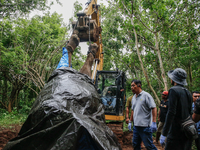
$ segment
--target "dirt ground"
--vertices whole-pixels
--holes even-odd
[[[4,128],[0,127],[0,150],[2,150],[4,146],[5,146],[7,142],[15,137],[16,137],[20,130],[21,126],[19,125],[13,125],[8,128]],[[122,132],[116,136],[118,136],[118,139],[122,139],[123,140],[118,142],[120,142],[122,146],[122,150],[133,150],[132,143],[132,139],[133,133],[128,131],[129,132]],[[161,146],[158,144],[156,144],[154,143],[158,150],[163,150]],[[142,148],[142,150],[147,150],[144,148]]]
[[[4,128],[0,127],[0,150],[2,150],[4,146],[5,146],[8,141],[16,137],[18,134],[21,128],[21,125],[11,125],[13,126],[9,126],[9,128]]]
[[[124,132],[123,135],[123,139],[122,150],[133,150],[132,143],[133,132],[131,132],[127,131],[129,132]],[[154,144],[157,148],[159,150],[163,150],[165,149],[161,147],[161,145],[154,142]],[[142,143],[143,147],[142,145],[142,150],[147,150],[143,144]]]

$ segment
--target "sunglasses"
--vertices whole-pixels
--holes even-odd
[[[164,94],[163,94],[161,95],[168,96]]]
[[[200,97],[200,96],[193,96],[196,97]]]

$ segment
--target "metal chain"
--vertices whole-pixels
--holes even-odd
[[[89,20],[89,47],[91,45],[90,32],[90,17]]]

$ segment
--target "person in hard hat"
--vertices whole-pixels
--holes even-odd
[[[156,136],[156,143],[158,143],[160,137],[165,121],[166,116],[168,111],[168,91],[163,91],[162,96],[162,100],[159,107],[160,109],[158,115],[158,122],[159,122],[157,131]]]
[[[131,90],[135,93],[132,99],[132,110],[130,119],[131,123],[134,119],[133,136],[133,144],[134,150],[140,150],[141,148],[141,142],[142,140],[144,144],[147,149],[152,150],[157,150],[157,149],[153,143],[152,133],[155,132],[156,132],[157,128],[156,120],[157,114],[157,110],[156,105],[153,98],[150,94],[141,89],[142,84],[140,80],[133,80],[131,84]],[[129,127],[129,130],[131,130],[131,126],[127,126]]]
[[[169,105],[168,112],[166,117],[165,122],[160,139],[160,144],[165,146],[165,150],[190,150],[192,145],[192,139],[188,139],[186,136],[185,132],[183,131],[181,126],[181,122],[187,118],[191,115],[192,115],[192,97],[190,93],[184,86],[187,85],[186,79],[187,75],[186,71],[181,68],[177,68],[174,70],[172,70],[168,72],[168,76],[171,80],[171,85],[174,85],[169,90],[168,98],[169,102],[168,101]],[[165,139],[167,136],[167,141],[165,145],[165,140]]]

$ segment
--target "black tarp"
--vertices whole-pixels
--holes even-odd
[[[82,74],[75,70],[71,68],[67,67],[62,67],[54,71],[48,81],[43,88],[37,98],[31,110],[27,119],[23,125],[17,137],[8,142],[4,149],[5,150],[75,150],[79,149],[83,150],[90,149],[99,150],[97,149],[110,150],[116,150],[121,149],[116,137],[110,129],[105,123],[104,111],[103,104],[101,104],[99,96],[91,79],[86,75]]]

